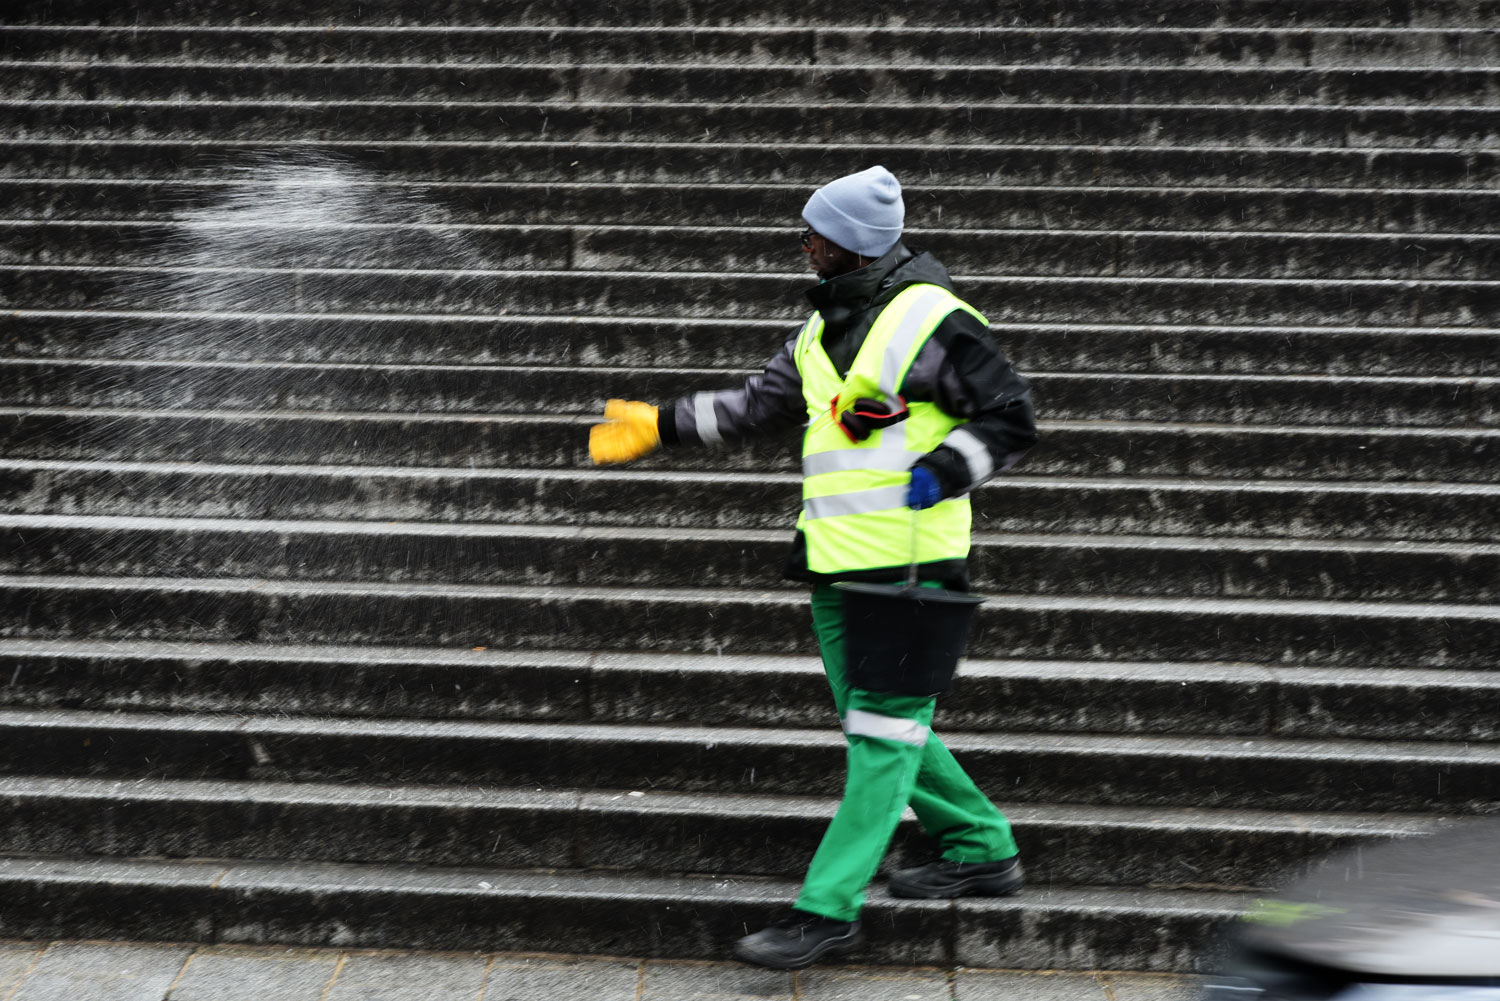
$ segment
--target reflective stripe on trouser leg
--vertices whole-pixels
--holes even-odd
[[[850,709],[842,721],[845,734],[887,739],[920,747],[926,743],[930,733],[930,728],[914,720],[884,715],[857,709]]]

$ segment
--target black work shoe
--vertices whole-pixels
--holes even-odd
[[[940,899],[971,895],[1000,896],[1015,892],[1024,885],[1024,874],[1017,855],[999,861],[968,863],[941,859],[923,866],[898,871],[889,878],[889,891],[892,896],[906,898]]]
[[[843,922],[801,911],[792,911],[790,915],[779,919],[763,930],[743,937],[734,946],[733,955],[744,962],[775,969],[798,969],[808,966],[826,954],[851,951],[862,942],[860,921]]]

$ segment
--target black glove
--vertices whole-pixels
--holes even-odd
[[[859,398],[849,410],[836,416],[840,426],[851,441],[864,441],[876,430],[896,424],[908,418],[909,412],[903,397],[897,397],[899,407],[894,408],[882,401],[868,398]]]

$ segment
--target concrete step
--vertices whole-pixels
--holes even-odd
[[[106,516],[0,516],[0,574],[261,578],[274,580],[555,586],[780,588],[788,540],[787,530],[698,530],[357,522],[126,518]],[[1000,590],[1031,595],[1108,595],[1471,603],[1500,600],[1500,545],[1467,543],[1394,543],[1127,536],[1026,536],[981,534],[975,537],[971,565],[976,591]]]
[[[17,359],[243,362],[272,359],[285,362],[381,365],[455,365],[517,364],[755,370],[774,354],[794,328],[795,321],[555,316],[468,317],[435,315],[159,312],[17,310],[7,315],[7,337],[0,341],[0,358]],[[1438,328],[1197,326],[1035,323],[991,325],[996,341],[1023,372],[1126,374],[1169,373],[1299,375],[1342,377],[1493,377],[1500,373],[1500,330],[1482,327]]]
[[[938,66],[869,65],[808,65],[805,55],[788,64],[697,61],[690,65],[664,65],[647,61],[575,64],[570,62],[517,65],[512,62],[286,63],[169,60],[128,62],[0,62],[0,84],[9,98],[42,101],[214,102],[228,100],[337,102],[385,97],[400,102],[534,102],[543,105],[620,101],[641,105],[664,102],[816,104],[839,103],[896,107],[940,99],[947,104],[1023,105],[1053,102],[1070,105],[1236,105],[1410,107],[1417,105],[1482,108],[1493,104],[1500,89],[1500,73],[1483,65],[1483,56],[1468,66],[1437,69],[1425,66],[1306,67],[1133,65],[1073,66],[1001,64],[993,53],[974,65],[949,60]]]
[[[471,414],[599,414],[604,399],[619,397],[667,402],[703,387],[731,385],[751,374],[751,370],[498,366],[333,365],[278,362],[237,363],[26,360],[0,359],[0,396],[13,406],[255,410],[272,409]],[[1082,374],[1029,371],[1037,410],[1056,420],[1143,420],[1209,423],[1392,426],[1452,428],[1500,426],[1500,378],[1479,378]]]
[[[1129,146],[1076,145],[1076,137],[1062,137],[1052,144],[998,143],[967,137],[961,142],[919,141],[886,134],[880,141],[882,163],[909,183],[991,186],[1001,181],[1009,185],[1139,187],[1438,188],[1489,193],[1500,178],[1500,152],[1481,148],[1389,147],[1382,138],[1344,148],[1279,144],[1265,140],[1248,147],[1235,136],[1218,145],[1177,145],[1149,138]],[[483,135],[467,141],[277,137],[276,150],[354,164],[386,180],[454,182],[680,183],[689,189],[707,183],[744,184],[748,181],[800,185],[804,193],[866,158],[869,144],[845,141],[806,141],[768,136],[763,142],[649,141],[638,134],[616,139],[500,139]],[[264,162],[266,143],[208,135],[186,140],[133,138],[120,134],[99,139],[62,134],[45,140],[0,136],[0,177],[32,178],[220,180],[225,165]]]
[[[0,601],[7,638],[197,641],[257,640],[270,642],[409,645],[760,654],[811,653],[805,595],[796,590],[669,589],[260,580],[0,575]],[[976,612],[969,650],[976,657],[1126,661],[1166,660],[1481,670],[1493,667],[1493,645],[1500,640],[1500,613],[1493,605],[1252,599],[993,594]]]
[[[583,775],[594,788],[836,797],[842,790],[846,740],[832,723],[816,729],[312,719],[8,710],[0,710],[0,744],[7,749],[0,774],[134,780],[147,779],[249,780],[349,784],[356,788],[425,784],[575,789]],[[1019,803],[1321,811],[1484,814],[1496,808],[1500,747],[1487,744],[1222,737],[943,732],[943,741],[1002,808]]]
[[[67,937],[324,945],[509,950],[686,958],[720,958],[745,929],[763,926],[795,898],[795,882],[427,867],[264,862],[14,858],[0,861],[0,878],[14,935],[37,938]],[[1172,970],[1209,970],[1207,954],[1214,933],[1251,903],[1248,895],[1222,892],[1061,888],[1029,890],[1024,898],[931,902],[893,901],[877,891],[865,912],[867,943],[850,962],[921,965],[955,962],[976,967]]]
[[[103,516],[397,520],[512,524],[637,525],[685,531],[718,528],[786,530],[800,501],[794,474],[746,474],[703,467],[704,471],[615,471],[598,474],[570,470],[345,466],[243,465],[174,462],[32,460],[0,459],[0,510],[13,515],[77,514]],[[1408,542],[1495,542],[1500,532],[1491,514],[1500,489],[1491,484],[1207,480],[1203,478],[1075,478],[1010,474],[978,493],[973,517],[979,531],[1091,534],[1208,535],[1227,538],[1390,539]]]
[[[1405,105],[1106,103],[890,103],[812,102],[799,99],[745,103],[605,101],[542,103],[519,101],[310,101],[235,99],[225,101],[37,99],[0,101],[0,122],[13,139],[228,140],[266,142],[350,140],[369,142],[419,140],[503,142],[526,141],[684,141],[691,136],[718,143],[817,143],[836,133],[846,143],[884,143],[989,144],[1002,137],[1014,145],[1072,145],[1083,135],[1092,145],[1257,146],[1367,147],[1460,150],[1494,144],[1500,132],[1500,109],[1468,105],[1432,105],[1413,98]]]
[[[319,313],[388,313],[466,315],[560,315],[785,320],[790,325],[804,317],[807,280],[801,273],[490,271],[344,269],[154,268],[0,265],[0,307],[7,309],[80,309],[158,310],[165,301],[178,310],[288,310]],[[1289,268],[1276,277],[1230,278],[1194,277],[954,276],[959,293],[980,306],[994,323],[1099,323],[1368,326],[1481,326],[1500,294],[1500,282],[1384,279],[1323,279]]]
[[[828,723],[829,698],[823,671],[815,656],[753,656],[229,643],[185,643],[83,640],[0,640],[0,705],[15,709],[465,720],[716,726],[821,727]],[[1500,742],[1500,723],[1490,709],[1497,672],[1442,669],[1265,667],[1242,664],[967,659],[953,693],[941,699],[937,725],[945,731],[1152,734]]]
[[[563,3],[515,3],[499,13],[481,0],[445,0],[437,4],[404,1],[356,11],[334,6],[280,0],[225,3],[208,12],[185,0],[155,5],[137,19],[104,3],[84,1],[18,13],[9,23],[48,25],[309,25],[431,26],[472,25],[643,27],[687,25],[698,27],[788,25],[831,26],[969,26],[993,23],[995,11],[989,4],[973,0],[928,9],[896,12],[871,0],[757,3],[696,0],[630,0],[604,10],[579,0]],[[1419,6],[1350,0],[1256,0],[1230,8],[1206,7],[1195,0],[1165,0],[1148,10],[1122,0],[1093,3],[1082,9],[1063,0],[1024,0],[1008,6],[1004,17],[1011,25],[1045,27],[1101,26],[1125,29],[1171,26],[1216,28],[1353,27],[1484,27],[1496,24],[1496,15],[1487,4],[1473,0],[1428,0]]]
[[[1180,67],[1332,67],[1401,65],[1458,68],[1488,65],[1500,54],[1493,32],[1482,28],[1268,28],[1137,27],[1123,32],[1115,28],[951,27],[712,27],[583,28],[483,26],[318,27],[210,26],[48,27],[11,25],[0,27],[0,51],[10,61],[121,63],[169,61],[292,64],[344,63],[551,64],[610,63],[694,64],[935,65],[1166,65]]]
[[[514,504],[536,515],[561,502],[575,519],[580,511],[672,511],[663,524],[699,524],[679,520],[690,503],[661,471],[752,472],[757,478],[725,482],[727,490],[749,492],[738,501],[714,492],[722,526],[741,525],[739,511],[761,512],[769,502],[781,515],[797,506],[794,479],[764,476],[769,471],[792,473],[799,446],[790,435],[739,449],[676,449],[659,452],[624,469],[590,470],[587,455],[587,418],[474,414],[428,415],[336,412],[273,412],[175,411],[0,407],[0,447],[12,459],[393,466],[512,469],[497,479],[488,503],[497,510]],[[1041,422],[1043,441],[1022,467],[1029,476],[1101,476],[1488,483],[1500,482],[1500,471],[1490,459],[1500,434],[1491,429],[1252,426],[1099,421]],[[574,471],[568,476],[537,477],[540,469]],[[606,523],[632,522],[635,516],[604,515]],[[632,492],[629,501],[613,495],[622,489]],[[742,527],[775,527],[757,522]]]
[[[1497,229],[1492,217],[1499,196],[1490,191],[1428,189],[1316,189],[1248,186],[1189,189],[1169,187],[904,185],[908,230],[933,234],[964,229],[1127,231],[1339,232],[1408,234],[1489,233]],[[592,231],[606,225],[698,227],[774,227],[783,233],[810,187],[803,184],[731,184],[688,181],[650,183],[572,182],[400,182],[348,168],[349,188],[368,187],[371,197],[430,204],[446,225],[580,225]],[[0,179],[0,219],[96,224],[35,229],[35,237],[54,232],[85,241],[105,223],[166,223],[184,212],[244,191],[244,183],[232,180]],[[154,229],[119,226],[114,233],[160,238]]]
[[[217,227],[128,221],[86,222],[0,220],[0,264],[97,267],[182,266],[319,269],[485,269],[643,273],[700,272],[707,264],[719,264],[728,272],[776,272],[795,267],[796,237],[790,223],[762,227],[666,225],[615,226],[363,223]],[[1273,278],[1301,276],[1320,281],[1335,279],[1486,280],[1500,271],[1500,234],[1244,232],[993,229],[973,230],[916,228],[908,227],[903,237],[910,247],[935,250],[951,272],[969,275]],[[192,302],[190,289],[177,293]]]
[[[0,852],[7,856],[195,858],[222,856],[279,861],[538,869],[607,870],[663,874],[689,873],[798,879],[816,847],[838,801],[809,797],[672,793],[617,790],[426,787],[376,789],[301,782],[0,778],[0,800],[8,806],[8,821],[0,831]],[[1297,814],[1179,809],[1023,806],[1007,810],[1025,858],[1028,885],[1034,888],[1069,886],[1178,886],[1238,888],[1275,885],[1326,853],[1431,830],[1439,818],[1386,815]],[[902,824],[882,873],[929,860],[938,850],[910,818]]]

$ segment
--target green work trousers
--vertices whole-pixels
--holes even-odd
[[[936,698],[876,692],[852,687],[847,678],[844,621],[839,591],[821,584],[812,593],[812,618],[834,703],[847,735],[846,776],[843,798],[813,858],[795,908],[845,922],[858,918],[867,890],[907,805],[912,807],[923,829],[941,843],[944,859],[973,862],[1000,860],[1019,853],[1007,819],[984,795],[930,729]]]

